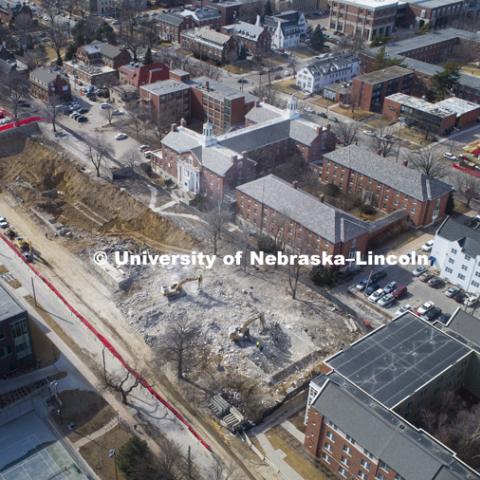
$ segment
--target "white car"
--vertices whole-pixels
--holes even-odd
[[[417,314],[420,315],[420,316],[425,314],[426,313],[435,306],[433,302],[429,301],[427,302],[426,302],[417,309]]]
[[[4,217],[0,217],[0,228],[5,229],[9,227],[9,223],[7,221]]]
[[[432,250],[434,243],[434,241],[433,240],[429,240],[421,247],[422,251],[426,252],[430,252]]]
[[[421,265],[419,266],[413,270],[412,274],[414,277],[418,277],[423,274],[423,273],[427,271],[427,269],[425,266]]]
[[[408,304],[406,304],[402,306],[397,310],[395,312],[395,316],[398,316],[404,313],[412,310],[412,305]]]
[[[465,298],[464,303],[465,306],[469,306],[470,307],[474,305],[479,301],[480,297],[477,295],[470,295]]]
[[[304,110],[305,112],[309,113],[313,113],[315,112],[313,108],[309,107],[305,107]]]
[[[128,138],[128,135],[124,133],[119,133],[115,136],[115,140],[123,140]]]
[[[144,144],[142,145],[140,145],[139,150],[141,152],[143,152],[150,149],[151,148],[150,145]]]
[[[395,301],[395,297],[390,293],[385,295],[378,300],[378,305],[382,307],[387,307]]]
[[[457,159],[457,157],[453,154],[450,152],[445,152],[444,154],[444,158],[452,161],[456,161]]]
[[[371,294],[368,298],[369,301],[373,303],[375,303],[385,295],[383,288],[379,288]]]
[[[375,132],[373,130],[369,129],[366,129],[362,130],[362,132],[364,135],[370,136],[374,136],[375,134]]]

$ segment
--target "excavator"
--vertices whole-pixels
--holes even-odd
[[[246,340],[250,338],[249,326],[254,322],[258,320],[261,322],[262,327],[262,331],[265,330],[266,326],[264,315],[263,313],[258,313],[245,321],[241,327],[236,327],[230,334],[230,340],[236,342],[240,342]]]
[[[162,286],[161,291],[162,295],[170,299],[175,297],[179,295],[183,292],[183,285],[189,282],[198,281],[198,288],[201,288],[202,280],[202,274],[197,277],[188,277],[178,282],[173,283],[169,286]]]

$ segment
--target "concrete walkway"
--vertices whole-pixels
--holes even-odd
[[[88,436],[84,436],[75,442],[74,443],[75,448],[79,449],[85,445],[98,438],[105,434],[114,428],[120,423],[118,417],[113,417],[109,422],[99,429]]]
[[[294,437],[302,444],[304,443],[304,437],[305,437],[304,433],[299,430],[293,423],[288,420],[284,422],[281,425],[284,429]]]

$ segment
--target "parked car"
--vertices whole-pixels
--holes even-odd
[[[115,140],[124,140],[128,138],[128,135],[124,133],[119,133],[115,136]]]
[[[82,114],[78,113],[80,112],[75,111],[74,112],[70,114],[70,118],[75,119]]]
[[[392,294],[396,300],[400,299],[404,296],[405,296],[408,290],[407,291],[407,286],[403,285],[398,285],[392,292]]]
[[[423,273],[427,271],[427,269],[425,266],[421,265],[420,265],[413,270],[412,274],[414,277],[418,277],[423,274]]]
[[[321,117],[322,118],[326,118],[324,119],[328,118],[327,114],[326,114],[323,112],[317,112],[317,115]]]
[[[456,161],[457,159],[457,158],[453,153],[449,152],[445,152],[444,154],[444,158],[452,161]]]
[[[9,227],[9,224],[5,217],[0,217],[0,228],[5,229]]]
[[[139,150],[140,152],[144,152],[145,150],[149,150],[151,148],[150,145],[144,144],[142,145],[140,145]]]
[[[376,283],[370,283],[370,284],[366,286],[364,293],[368,296],[378,289],[379,289],[379,285]]]
[[[434,306],[425,313],[422,317],[423,318],[426,320],[431,322],[432,321],[436,319],[442,312],[443,311],[439,308]]]
[[[397,285],[396,281],[392,281],[385,285],[384,289],[383,289],[385,294],[389,294],[393,292],[395,289]]]
[[[452,315],[446,313],[442,313],[435,319],[438,321],[444,324],[448,324],[447,323]]]
[[[453,298],[461,291],[459,287],[457,287],[453,286],[449,288],[444,292],[447,297],[449,298]]]
[[[385,269],[381,269],[383,270],[380,270],[371,274],[370,279],[371,282],[377,282],[381,279],[387,276],[387,273]]]
[[[421,316],[424,315],[431,309],[435,306],[433,302],[429,301],[421,305],[417,310],[417,314]]]
[[[89,112],[89,109],[85,107],[81,107],[83,108],[78,109],[78,113],[83,114],[85,114]]]
[[[444,281],[439,277],[438,276],[434,276],[428,280],[428,285],[431,287],[435,288],[439,288],[444,285]]]
[[[312,113],[311,114],[315,113],[315,111],[312,107],[308,107],[308,106],[304,108],[304,111],[308,113]]]
[[[460,304],[464,304],[464,302],[467,296],[464,292],[461,291],[457,293],[458,294],[454,296],[456,297],[453,297],[456,302]]]
[[[427,283],[430,279],[434,277],[435,276],[431,273],[427,271],[426,270],[419,278],[419,280],[424,283]]]
[[[422,251],[426,252],[430,252],[432,250],[434,243],[434,241],[433,240],[429,240],[421,247]]]
[[[390,293],[386,294],[378,300],[378,305],[382,307],[387,307],[393,303],[395,301],[395,297]]]
[[[124,111],[119,109],[114,109],[112,113],[112,115],[117,115],[115,116],[122,115],[124,114]]]
[[[480,297],[477,295],[467,295],[463,303],[464,303],[465,306],[472,306],[476,304],[479,301]]]
[[[385,295],[384,290],[381,288],[379,288],[373,292],[368,298],[369,301],[373,303],[377,302],[380,299]]]
[[[84,123],[88,122],[88,118],[86,116],[82,115],[81,115],[76,118],[76,121],[80,123]]]
[[[109,103],[105,102],[100,104],[100,108],[104,110],[109,109],[113,108],[111,107],[113,106]]]
[[[362,130],[362,132],[364,135],[371,136],[375,136],[375,132],[371,129],[366,129]]]
[[[412,306],[409,304],[405,304],[395,311],[394,315],[397,316],[398,316],[406,312],[411,311],[412,311]]]

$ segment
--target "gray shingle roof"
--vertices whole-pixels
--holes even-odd
[[[448,328],[474,344],[480,349],[480,319],[466,312],[460,308],[457,309],[447,324]]]
[[[241,21],[224,27],[223,27],[226,32],[227,30],[230,34],[234,34],[241,38],[253,41],[258,41],[258,39],[263,32],[264,28],[256,25]]]
[[[355,145],[350,145],[325,154],[324,158],[351,169],[378,181],[418,200],[425,201],[438,198],[452,191],[452,187],[444,182],[433,178],[428,177],[417,170],[411,169],[391,160],[388,160],[367,150],[365,150]]]
[[[262,106],[252,108],[245,116],[245,119],[251,122],[256,123],[263,123],[279,117],[282,114],[279,112],[277,112],[269,108],[266,108]]]
[[[206,148],[198,147],[192,150],[204,167],[208,169],[214,173],[222,177],[225,176],[230,169],[233,165],[232,156],[225,152],[221,150],[214,147]]]
[[[39,67],[34,70],[30,72],[30,80],[34,83],[40,85],[44,87],[48,85],[48,84],[56,79],[57,75],[64,75],[60,72],[54,71],[43,67]]]
[[[158,21],[179,27],[184,21],[186,19],[182,16],[178,14],[172,13],[166,13],[164,12],[158,16]]]
[[[332,72],[336,72],[350,67],[353,64],[360,61],[357,56],[351,55],[337,55],[331,56],[325,58],[319,59],[303,67],[308,70],[314,77],[326,75]]]
[[[470,227],[451,218],[446,218],[435,234],[448,240],[457,242],[461,245],[464,252],[473,257],[480,256],[480,232],[471,228]]]
[[[333,243],[346,242],[367,232],[369,226],[357,218],[337,209],[330,205],[322,202],[315,197],[294,187],[287,182],[273,175],[269,175],[237,187],[237,190],[247,195],[300,224],[312,232]]]
[[[162,140],[161,143],[167,147],[179,153],[184,153],[189,151],[201,145],[201,136],[193,136],[189,131],[188,133],[181,129],[176,130],[178,131],[169,132]]]

